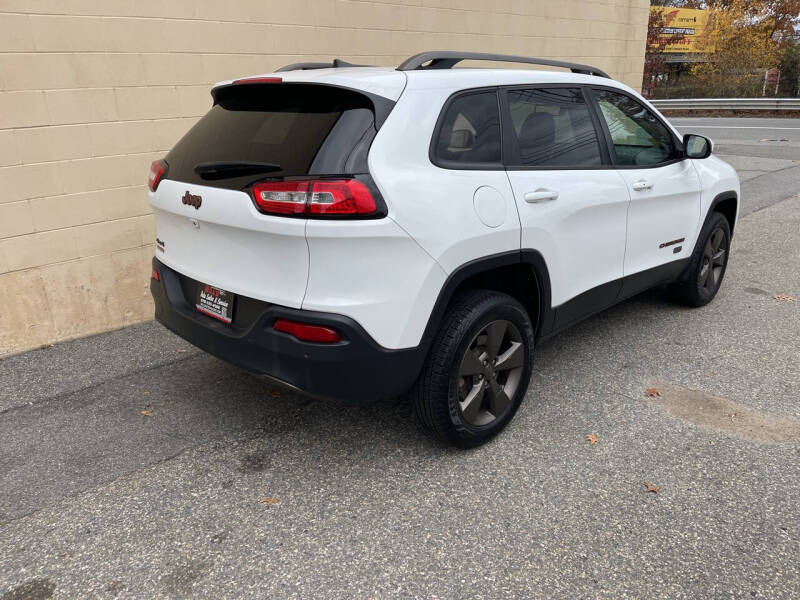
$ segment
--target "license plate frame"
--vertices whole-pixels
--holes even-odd
[[[212,285],[199,282],[197,288],[195,299],[195,307],[197,311],[205,315],[213,318],[228,325],[232,324],[232,317],[235,294]]]

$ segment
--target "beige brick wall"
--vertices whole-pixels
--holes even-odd
[[[363,63],[394,65],[413,53],[433,49],[455,49],[529,55],[587,62],[638,88],[641,80],[649,0],[289,0],[0,0],[0,355],[148,319],[153,315],[148,286],[154,231],[144,185],[151,160],[162,156],[210,105],[209,85],[218,80],[266,71],[298,60],[328,60],[334,56]]]

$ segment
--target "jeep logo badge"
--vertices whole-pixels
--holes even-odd
[[[202,198],[198,195],[193,195],[187,190],[182,198],[182,204],[187,205],[193,206],[195,209],[199,209],[202,203]]]

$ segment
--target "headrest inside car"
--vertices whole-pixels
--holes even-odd
[[[451,134],[450,140],[448,145],[448,149],[453,150],[466,150],[472,148],[474,141],[473,133],[467,129],[462,129],[458,130],[453,130]]]

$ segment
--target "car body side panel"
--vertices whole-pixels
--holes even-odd
[[[448,273],[474,259],[520,248],[520,223],[510,184],[504,169],[490,170],[451,170],[436,166],[428,159],[431,137],[442,106],[451,93],[448,89],[407,89],[374,140],[369,159],[370,171],[388,206],[390,215]],[[475,192],[483,186],[493,188],[492,196],[499,199],[494,216],[502,212],[499,224],[485,225],[475,208]]]
[[[629,168],[617,170],[630,190],[631,199],[627,219],[627,239],[625,257],[624,275],[628,276],[678,260],[689,257],[693,249],[693,241],[698,233],[697,224],[700,213],[700,181],[689,160],[681,160],[670,164],[645,168]],[[636,190],[636,182],[646,182],[652,187],[642,190]]]
[[[698,233],[714,200],[721,194],[729,192],[735,192],[737,199],[737,209],[735,225],[741,212],[741,198],[740,181],[738,175],[733,167],[713,154],[707,158],[691,160],[700,178],[702,191],[701,196],[701,205],[700,218],[697,230]]]
[[[308,219],[306,231],[310,260],[308,284],[302,308],[339,314],[353,318],[384,348],[396,349],[417,346],[437,297],[446,279],[446,272],[409,235],[390,218],[374,220],[337,221]]]
[[[626,236],[626,216],[630,201],[625,185],[613,169],[591,170],[513,170],[508,173],[515,193],[522,222],[522,248],[538,250],[545,259],[550,275],[552,305],[557,306],[594,287],[622,278]],[[532,203],[525,202],[525,194],[540,189],[554,190],[560,195],[554,200]]]

